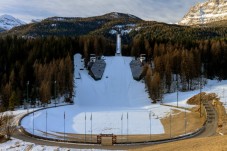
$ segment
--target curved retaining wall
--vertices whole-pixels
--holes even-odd
[[[199,135],[205,131],[207,122],[207,118],[206,120],[201,128],[197,129],[196,131],[189,134],[184,135],[170,138],[158,140],[150,141],[131,142],[115,143],[119,145],[133,144],[137,145],[142,144],[140,145],[149,144],[158,144],[170,142],[177,141],[185,139],[187,139],[198,136]],[[51,107],[47,107],[39,109],[35,111],[33,111],[22,116],[18,123],[18,126],[21,126],[20,130],[26,135],[34,138],[39,139],[58,142],[63,142],[79,144],[97,144],[99,143],[94,143],[81,141],[63,140],[62,139],[48,138],[40,136],[34,135],[28,132],[22,127],[21,124],[22,119],[32,113],[35,112],[42,110],[51,108],[55,108],[55,106]],[[66,105],[60,105],[56,107],[66,106],[68,105],[68,104]],[[207,112],[204,113],[206,113],[206,118],[207,116]],[[206,109],[204,110],[206,111]]]

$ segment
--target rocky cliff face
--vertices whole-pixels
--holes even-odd
[[[209,23],[218,21],[227,20],[227,0],[210,0],[208,1],[203,3],[199,3],[195,6],[192,7],[188,13],[183,18],[179,23],[181,25],[196,25],[204,23]]]

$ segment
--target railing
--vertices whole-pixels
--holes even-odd
[[[207,122],[207,118],[206,119],[206,120],[201,128],[200,128],[195,131],[194,132],[179,136],[163,139],[156,140],[144,141],[134,141],[119,142],[117,141],[113,143],[115,144],[121,145],[132,144],[138,144],[136,145],[143,144],[158,144],[163,143],[176,141],[190,138],[195,137],[202,133],[205,130]],[[49,138],[47,137],[34,135],[28,132],[22,127],[20,127],[21,132],[28,136],[38,139],[45,140],[60,142],[73,143],[93,144],[97,144],[101,143],[96,140],[94,142],[92,138],[90,141],[84,141],[82,136],[81,139],[82,140],[73,140],[65,139]],[[18,123],[18,126],[22,125],[21,124],[22,119],[32,113],[35,112],[46,109],[51,108],[55,108],[53,105],[52,107],[48,107],[42,108],[26,114],[22,116]],[[207,117],[207,113],[205,107],[204,108],[206,116]],[[57,107],[62,106],[67,106],[65,105],[60,105]],[[92,136],[96,136],[98,135],[94,135]],[[116,135],[115,135],[115,136],[119,137]],[[119,136],[121,136],[120,134]]]

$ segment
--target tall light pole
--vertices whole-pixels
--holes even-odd
[[[171,125],[172,127],[171,122],[171,117],[172,119],[171,115],[172,117],[171,113],[172,114],[170,109],[170,139],[172,136],[171,132],[172,134],[171,129],[172,128]]]
[[[202,100],[201,95],[201,88],[202,90],[201,85],[201,76],[200,78],[199,86],[200,88],[200,117],[202,117],[202,110],[201,112],[202,108],[202,101],[201,98]]]
[[[34,108],[33,110],[33,136],[34,134]]]
[[[123,135],[123,114],[122,112],[121,119],[121,135]]]
[[[65,140],[65,117],[66,119],[65,115],[65,111],[64,114],[64,142]]]
[[[55,91],[54,95],[55,93],[55,108],[56,106],[56,79],[54,82],[55,88],[54,92]]]
[[[86,111],[85,113],[85,144],[86,142]]]
[[[92,142],[92,112],[90,117],[91,125],[91,144]]]
[[[129,134],[128,127],[128,111],[127,114],[127,142],[128,140],[128,132]]]
[[[186,107],[185,109],[185,135],[186,133],[187,122],[186,115]]]
[[[179,89],[178,76],[178,75],[176,75],[177,77],[177,108],[178,106],[179,93],[178,95],[179,91],[178,89]]]
[[[151,110],[149,113],[150,126],[150,141],[151,139]]]
[[[200,55],[200,62],[202,66],[201,68],[200,66],[200,117],[202,117],[202,113],[201,109],[202,111],[201,104],[202,106],[201,93],[201,88],[202,90],[201,86],[202,82],[203,78],[202,80],[203,72],[203,67],[202,63],[201,54]],[[204,21],[205,20],[204,15],[205,13],[202,7],[200,7],[200,15],[201,27],[203,27]]]
[[[47,109],[46,111],[46,139],[47,137]]]
[[[26,103],[27,107],[27,112],[29,112],[28,109],[28,101],[29,103],[28,98],[28,91],[29,81],[27,81],[27,105]]]

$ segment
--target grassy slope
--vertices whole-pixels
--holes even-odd
[[[222,151],[227,150],[227,136],[215,136],[213,137],[197,138],[185,140],[163,144],[147,147],[136,149],[134,150],[143,151],[181,151],[202,151]]]

